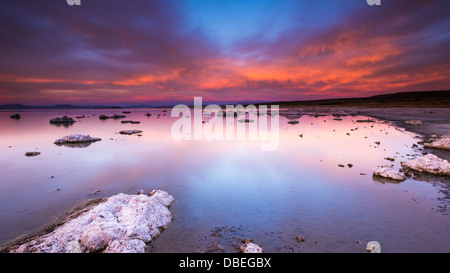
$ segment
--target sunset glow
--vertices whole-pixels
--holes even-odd
[[[360,97],[403,91],[449,90],[450,85],[450,31],[450,7],[446,1],[385,1],[379,6],[369,6],[365,0],[341,1],[262,0],[258,1],[211,1],[203,0],[167,1],[83,1],[81,6],[69,6],[64,0],[44,1],[10,1],[2,2],[0,38],[0,103],[20,103],[32,105],[69,104],[151,104],[192,101],[194,96],[202,96],[206,102],[251,102],[301,100],[348,97]]]

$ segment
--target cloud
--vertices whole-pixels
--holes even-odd
[[[246,3],[246,9],[239,8],[241,22],[224,24],[224,29],[219,40],[210,32],[222,28],[221,23],[204,20],[215,20],[214,14],[202,15],[202,5],[195,5],[195,13],[190,2],[176,1],[85,1],[82,6],[70,7],[63,1],[10,1],[3,3],[0,15],[0,45],[0,100],[7,102],[63,103],[70,100],[82,103],[173,100],[192,100],[193,96],[203,95],[206,100],[282,100],[368,95],[392,91],[449,89],[450,35],[448,31],[448,4],[444,1],[384,1],[380,7],[369,6],[363,1],[347,1],[340,6],[334,2],[318,1],[313,3],[300,1],[285,3],[265,1],[262,9],[253,9]],[[252,21],[251,35],[237,33],[245,17]],[[238,18],[232,13],[240,6],[236,1],[219,18]],[[277,20],[265,36],[268,18],[276,19],[284,14],[289,20]],[[193,15],[199,16],[202,20],[194,20]],[[269,17],[260,19],[265,13]]]

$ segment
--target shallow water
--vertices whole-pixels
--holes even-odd
[[[442,191],[446,189],[439,179],[431,182],[410,178],[398,184],[372,178],[372,170],[375,166],[393,164],[398,169],[401,161],[421,155],[421,151],[411,146],[421,139],[386,122],[358,123],[354,121],[368,117],[346,116],[339,122],[331,116],[301,116],[298,124],[288,124],[285,116],[279,116],[279,145],[275,151],[261,151],[262,140],[174,140],[171,135],[171,127],[178,118],[170,118],[170,108],[166,113],[159,109],[130,109],[126,119],[99,120],[99,114],[121,113],[124,109],[84,110],[46,110],[17,112],[23,117],[17,121],[8,117],[16,112],[0,111],[0,245],[22,234],[43,228],[72,208],[89,199],[107,197],[121,192],[135,194],[140,190],[159,189],[169,192],[177,201],[170,209],[175,215],[173,222],[149,248],[153,252],[233,252],[244,238],[251,238],[267,252],[364,252],[366,243],[373,240],[380,241],[383,252],[450,252],[450,216],[441,209],[446,204]],[[103,139],[84,148],[65,147],[52,144],[56,139],[75,133],[92,135]],[[73,117],[83,115],[87,116],[68,127],[49,124],[49,119],[65,115]],[[142,136],[117,134],[124,129],[138,129],[143,131]],[[41,155],[34,157],[23,156],[28,151],[40,151]],[[121,120],[140,120],[141,124],[122,124]],[[305,242],[297,242],[294,236],[305,237]],[[395,157],[395,162],[387,161],[384,157]],[[144,116],[148,112],[152,113],[151,117]]]

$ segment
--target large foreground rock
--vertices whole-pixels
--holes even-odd
[[[446,160],[440,158],[432,154],[428,154],[423,156],[406,162],[404,161],[401,162],[402,167],[414,170],[415,171],[427,173],[437,175],[450,175],[450,163]]]
[[[424,147],[430,148],[434,148],[441,149],[450,150],[450,136],[443,136],[441,138],[430,143],[426,143],[425,142]]]
[[[393,168],[389,167],[379,167],[374,169],[373,170],[373,174],[376,176],[387,178],[398,181],[402,181],[406,179],[406,178],[405,174],[397,172]]]
[[[88,252],[131,253],[141,253],[146,251],[146,244],[160,235],[161,231],[168,227],[174,217],[168,208],[173,204],[174,198],[166,192],[158,190],[153,192],[153,196],[141,195],[129,195],[121,193],[110,197],[74,218],[70,218],[51,232],[18,246],[10,247],[9,252],[55,253]]]

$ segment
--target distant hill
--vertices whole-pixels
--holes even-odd
[[[6,109],[4,110],[11,109],[64,109],[118,109],[127,108],[129,107],[113,106],[96,105],[92,106],[75,105],[65,104],[61,104],[50,106],[40,105],[36,106],[32,106],[20,104],[2,104],[4,105],[0,105],[0,109]],[[152,106],[144,105],[139,105],[139,107],[132,106],[128,108],[152,108]]]
[[[327,99],[318,100],[300,101],[283,101],[269,102],[272,104],[283,106],[329,106],[338,107],[353,106],[376,107],[450,107],[450,91],[446,90],[447,91],[427,91],[405,92],[372,96],[371,97],[351,98]],[[269,103],[259,103],[262,104],[269,104]]]
[[[447,90],[443,91],[428,91],[402,92],[390,94],[379,95],[368,97],[329,99],[315,100],[293,101],[279,101],[259,103],[252,103],[256,105],[266,104],[274,104],[282,106],[329,106],[338,107],[353,106],[376,107],[450,107],[450,91]],[[142,105],[116,106],[94,105],[86,106],[80,105],[60,104],[52,106],[31,106],[15,103],[17,104],[6,104],[0,105],[0,109],[103,109],[140,108],[162,108],[173,107],[169,105],[159,106]],[[228,103],[231,104],[252,104],[250,103]]]

